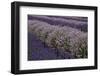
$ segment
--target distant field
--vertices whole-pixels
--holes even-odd
[[[46,16],[32,15],[28,15],[28,60],[44,60],[61,59],[69,59],[82,58],[86,58],[88,57],[87,55],[88,53],[87,46],[88,48],[87,43],[88,39],[87,41],[88,23],[88,18],[86,17],[82,17],[66,16]]]
[[[29,14],[28,19],[31,20],[37,20],[49,23],[49,24],[54,25],[67,26],[78,29],[82,31],[87,32],[88,30],[87,29],[88,25],[87,20],[88,22],[87,17],[71,17],[67,16],[69,17],[55,16],[50,17],[52,16],[30,16]]]

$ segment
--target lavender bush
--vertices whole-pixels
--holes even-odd
[[[88,27],[86,19],[88,18],[86,18],[82,17],[84,18],[76,17],[65,17],[55,16],[57,17],[53,16],[55,17],[51,16],[40,16],[36,15],[38,16],[29,16],[29,19],[34,20],[40,20],[38,21],[46,22],[52,25],[57,25],[64,26],[68,26],[74,28],[75,28],[82,31],[87,32],[87,25]],[[31,18],[30,19],[30,17],[31,17]],[[84,20],[85,20],[85,21],[84,22]]]
[[[86,58],[87,56],[87,33],[85,33],[77,29],[75,29],[71,27],[70,27],[67,25],[64,26],[60,25],[52,25],[48,23],[42,21],[36,20],[29,20],[28,22],[29,26],[29,30],[39,38],[40,40],[53,49],[55,49],[65,52],[69,52],[76,58]],[[55,20],[57,20],[56,17]],[[77,22],[76,24],[78,24]]]

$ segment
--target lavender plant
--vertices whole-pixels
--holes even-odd
[[[33,20],[39,20],[45,22],[46,22],[52,25],[56,25],[69,26],[73,28],[77,28],[77,29],[82,31],[87,32],[87,25],[88,27],[87,22],[87,18],[73,17],[62,17],[58,16],[58,17],[53,16],[55,17],[51,16],[40,16],[36,15],[38,16],[31,16]],[[85,20],[85,21],[84,22],[84,20]]]
[[[32,32],[34,34],[42,41],[47,45],[53,49],[55,49],[65,52],[70,52],[74,57],[79,58],[83,58],[87,57],[87,33],[85,33],[76,29],[73,28],[66,25],[67,26],[57,25],[52,25],[42,21],[35,20],[31,21],[29,19],[29,28]]]

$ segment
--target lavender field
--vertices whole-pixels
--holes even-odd
[[[51,16],[35,15],[28,15],[28,60],[46,60],[63,59],[72,59],[87,58],[88,56],[88,49],[87,51],[88,46],[87,41],[88,43],[88,19],[87,17],[83,17],[67,16]]]

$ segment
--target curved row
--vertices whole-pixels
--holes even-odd
[[[82,21],[70,19],[67,19],[59,17],[55,17],[51,16],[52,17],[44,16],[28,16],[29,19],[33,20],[37,20],[41,21],[46,22],[49,24],[54,25],[69,26],[73,28],[75,28],[82,31],[87,32],[88,28],[87,30],[88,23],[87,25],[87,21]]]
[[[87,33],[82,32],[78,30],[67,26],[63,26],[63,27],[59,25],[58,26],[54,25],[51,25],[47,23],[36,20],[33,21],[29,20],[28,22],[29,26],[29,30],[38,37],[39,37],[39,39],[45,43],[47,45],[54,49],[56,49],[66,52],[71,52],[71,54],[72,54],[77,58],[82,58],[87,57]]]

